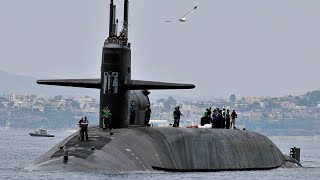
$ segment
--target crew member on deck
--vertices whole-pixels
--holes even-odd
[[[225,129],[226,125],[226,110],[224,107],[223,110],[221,114],[222,114],[222,119],[221,117],[222,123],[221,121],[222,125],[221,123],[221,128]]]
[[[134,105],[134,101],[131,101],[130,108],[130,125],[133,125],[135,120],[135,112]]]
[[[207,110],[207,117],[210,117],[211,118],[212,111],[210,110],[212,110],[210,106]]]
[[[226,124],[226,129],[230,129],[230,113],[228,108],[225,116]]]
[[[103,130],[108,129],[111,131],[112,129],[111,115],[112,115],[109,109],[107,108],[109,107],[105,107],[103,110],[102,114],[104,127],[103,126]]]
[[[173,114],[174,118],[174,122],[173,127],[179,127],[180,117],[181,115],[182,117],[181,111],[180,113],[180,108],[181,107],[177,106],[174,111]]]
[[[82,128],[81,123],[84,119],[85,118],[81,117],[78,123],[79,129],[79,135],[78,140],[82,139],[81,138],[81,134],[82,130],[81,132]]]
[[[231,128],[233,129],[237,128],[235,126],[235,120],[237,117],[237,115],[234,109],[233,112],[231,114],[231,120],[232,118],[231,123]]]
[[[81,124],[81,141],[85,140],[84,139],[84,133],[86,136],[86,140],[88,140],[88,125],[89,123],[86,116],[85,116],[83,120],[82,120],[80,124]]]
[[[149,124],[151,113],[151,109],[149,104],[147,104],[147,106],[145,110],[145,126],[151,126]]]

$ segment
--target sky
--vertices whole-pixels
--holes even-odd
[[[130,0],[129,29],[129,40],[132,44],[132,79],[161,81],[168,82],[191,83],[196,85],[195,90],[183,90],[163,91],[159,93],[169,93],[190,96],[203,96],[228,97],[231,93],[240,96],[272,96],[297,95],[320,88],[319,78],[320,56],[320,0],[173,0]],[[65,78],[100,78],[101,55],[104,41],[108,34],[108,26],[109,0],[0,0],[0,70],[16,74],[35,77],[40,79]],[[186,12],[192,9],[196,4],[199,8],[191,15],[186,23],[176,22],[166,23],[165,20],[181,17]],[[115,0],[119,21],[122,22],[123,0]]]

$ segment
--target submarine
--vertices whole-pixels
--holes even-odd
[[[88,129],[89,137],[88,141],[78,141],[79,132],[74,133],[39,157],[28,169],[49,171],[60,170],[67,171],[96,172],[156,171],[189,172],[230,171],[253,170],[268,170],[278,168],[296,168],[303,166],[295,159],[282,153],[270,139],[263,135],[252,131],[231,129],[206,129],[175,127],[145,127],[144,122],[144,109],[150,102],[148,97],[150,90],[165,89],[194,89],[195,85],[187,84],[133,80],[131,78],[131,44],[128,40],[128,34],[129,0],[124,0],[124,12],[123,29],[118,34],[118,21],[116,17],[116,6],[112,0],[110,2],[109,36],[105,41],[102,51],[101,77],[97,79],[68,79],[38,80],[37,84],[100,89],[100,106],[99,125]],[[111,133],[103,129],[102,112],[105,107],[108,107],[112,114],[112,123],[113,129]],[[129,124],[129,105],[131,101],[135,101],[136,115],[134,125]]]

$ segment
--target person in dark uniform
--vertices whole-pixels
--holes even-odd
[[[222,124],[222,119],[221,121],[222,117],[221,111],[218,107],[216,110],[216,128],[221,128]]]
[[[136,112],[135,114],[134,104],[134,101],[131,101],[130,108],[130,125],[134,124]]]
[[[235,126],[235,120],[237,117],[237,115],[234,109],[233,112],[231,114],[231,120],[232,118],[231,123],[231,128],[233,129],[237,128]]]
[[[145,110],[145,126],[150,126],[149,123],[149,122],[151,115],[151,109],[149,104],[148,104]]]
[[[81,138],[82,129],[81,126],[81,122],[82,122],[84,118],[82,117],[81,117],[78,123],[79,129],[79,135],[78,140],[82,139]]]
[[[218,110],[214,109],[212,113],[212,128],[217,128],[217,112],[216,111]]]
[[[226,129],[230,129],[230,113],[228,108],[227,111],[225,115],[226,125]]]
[[[211,112],[211,106],[209,109],[208,107],[204,113],[204,115],[201,119],[200,122],[201,126],[205,126],[203,125],[212,123]]]
[[[81,121],[80,119],[81,123],[80,122],[81,126],[81,141],[85,140],[84,139],[84,133],[86,136],[86,140],[88,140],[88,125],[89,123],[86,116],[85,116],[83,120]]]
[[[211,107],[207,109],[207,117],[210,117],[211,119],[212,110],[211,112]]]
[[[221,127],[221,128],[225,129],[226,125],[226,118],[225,120],[226,114],[226,110],[224,107],[221,113],[222,115],[221,121],[222,120],[221,124],[222,122]]]
[[[181,115],[182,117],[181,111],[180,113],[180,108],[181,107],[177,106],[174,111],[173,114],[174,118],[174,122],[173,126],[175,127],[179,127],[180,117]]]

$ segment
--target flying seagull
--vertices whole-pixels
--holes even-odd
[[[182,17],[178,20],[181,22],[186,22],[187,20],[187,16],[188,16],[197,9],[197,7],[196,5],[193,9],[188,12]],[[164,22],[171,22],[175,19],[170,19],[172,20],[167,20]]]
[[[165,22],[171,22],[175,19],[170,19],[172,20],[165,20]]]
[[[192,10],[185,14],[183,17],[178,20],[182,22],[184,22],[188,20],[186,19],[188,15],[189,15],[197,9],[197,6],[195,6]]]

